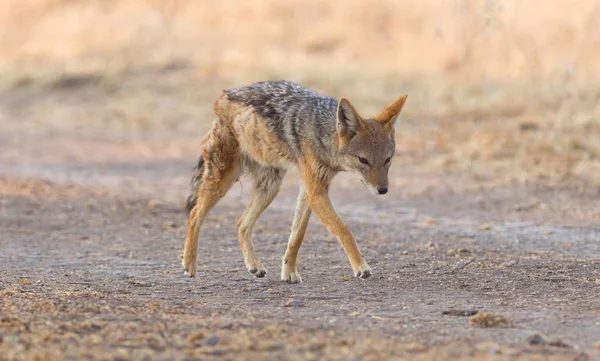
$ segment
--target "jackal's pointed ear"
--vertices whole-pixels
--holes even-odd
[[[349,136],[351,137],[359,131],[364,128],[364,125],[362,119],[358,114],[355,109],[351,104],[346,98],[341,98],[338,105],[337,112],[337,116],[336,125],[339,136],[345,138]]]
[[[404,94],[391,104],[389,105],[375,116],[374,119],[378,122],[385,124],[386,130],[392,130],[394,127],[400,113],[404,105],[407,98],[407,94]]]

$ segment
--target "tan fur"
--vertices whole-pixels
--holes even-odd
[[[300,283],[302,280],[297,270],[296,265],[297,256],[305,234],[312,211],[307,201],[306,190],[302,186],[298,196],[295,214],[287,248],[283,258],[282,265],[281,279],[290,283]]]
[[[319,169],[319,161],[314,157],[308,156],[300,162],[299,167],[306,190],[308,203],[313,211],[317,214],[329,231],[336,236],[341,243],[349,259],[353,270],[356,275],[369,277],[371,272],[370,268],[364,259],[358,248],[356,241],[348,228],[335,211],[328,196],[328,188],[330,179],[323,180],[316,170]],[[295,256],[291,263],[295,265],[296,261]]]
[[[397,99],[396,101],[389,105],[383,110],[374,117],[374,121],[375,120],[386,125],[386,130],[391,131],[395,124],[395,122],[403,107],[407,98],[406,94]]]
[[[211,132],[205,136],[202,142],[202,156],[211,166],[205,169],[198,191],[198,199],[203,199],[190,212],[183,255],[183,266],[189,276],[195,276],[197,263],[197,251],[199,231],[203,221],[208,213],[227,192],[235,181],[239,178],[242,169],[240,165],[239,147],[230,127],[220,120],[217,120]]]
[[[234,132],[242,152],[255,161],[263,165],[269,166],[276,165],[284,166],[293,164],[293,160],[285,156],[291,153],[289,146],[279,140],[267,126],[265,121],[252,108],[239,103],[227,100],[226,96],[222,95],[217,102],[215,107],[217,115],[222,119],[227,120],[227,124]]]
[[[318,152],[314,138],[299,138],[300,154],[274,132],[272,120],[260,115],[253,106],[229,100],[224,93],[215,104],[215,114],[217,118],[212,129],[202,140],[202,157],[204,161],[197,190],[197,201],[190,213],[182,263],[187,275],[194,276],[196,272],[198,237],[199,231],[208,211],[220,200],[245,170],[254,178],[251,201],[237,224],[240,245],[248,271],[257,277],[264,277],[266,273],[255,252],[252,240],[252,231],[259,217],[277,195],[287,168],[295,166],[299,169],[303,183],[297,201],[297,205],[291,232],[283,259],[281,279],[291,283],[297,283],[303,281],[297,271],[297,256],[303,240],[311,213],[316,213],[328,230],[338,238],[347,255],[355,275],[361,279],[371,276],[371,270],[361,253],[353,235],[335,211],[328,196],[328,187],[334,176],[341,171],[349,171],[358,176],[372,191],[388,185],[389,158],[393,155],[393,125],[407,97],[400,98],[371,119],[361,117],[348,100],[342,98],[339,102],[337,131],[332,138],[323,141],[331,142],[334,153],[325,155]],[[369,159],[368,167],[360,160],[361,156]]]

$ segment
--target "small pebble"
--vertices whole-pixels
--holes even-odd
[[[547,344],[547,341],[543,336],[538,334],[534,334],[534,335],[529,336],[526,340],[528,344],[535,345],[543,345]]]
[[[286,307],[305,307],[305,303],[299,300],[290,300],[283,306]]]
[[[213,334],[206,337],[201,341],[201,345],[206,346],[212,346],[217,345],[220,341],[220,337],[217,335]]]

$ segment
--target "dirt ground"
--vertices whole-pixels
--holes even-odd
[[[182,209],[196,154],[193,148],[208,125],[205,121],[191,135],[186,128],[143,141],[119,140],[120,130],[100,124],[94,138],[78,127],[56,130],[28,114],[32,102],[65,108],[72,102],[84,103],[93,89],[86,85],[77,89],[24,87],[3,92],[4,125],[0,173],[1,286],[0,360],[121,359],[230,359],[435,360],[451,358],[466,360],[600,360],[600,233],[597,226],[599,189],[571,176],[562,182],[538,179],[534,182],[513,182],[470,171],[433,171],[420,165],[429,154],[407,155],[401,149],[393,164],[391,192],[386,196],[374,197],[356,181],[342,175],[332,188],[332,199],[343,219],[350,225],[375,273],[366,281],[354,279],[342,247],[313,216],[299,259],[299,269],[305,283],[292,286],[279,280],[280,261],[285,249],[297,191],[297,176],[289,174],[282,192],[260,220],[255,233],[255,244],[269,275],[257,280],[245,271],[234,225],[248,198],[248,186],[244,178],[213,211],[201,232],[198,278],[184,278],[179,259],[185,234],[186,216]]]

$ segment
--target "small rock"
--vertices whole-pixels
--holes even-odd
[[[443,311],[442,314],[445,315],[449,316],[466,317],[470,317],[475,315],[479,312],[476,310],[450,310],[446,311]]]
[[[473,252],[471,250],[464,248],[459,248],[455,251],[460,255],[471,255]]]
[[[426,244],[427,249],[431,251],[439,249],[439,245],[438,244],[431,241],[427,241],[429,242]]]
[[[459,248],[455,249],[452,249],[448,250],[447,255],[452,256],[468,256],[473,254],[473,251],[470,250],[465,248]]]
[[[281,343],[274,342],[270,342],[270,343],[263,345],[260,349],[260,351],[277,351],[285,349],[285,345]]]
[[[221,329],[225,329],[229,330],[233,329],[234,324],[232,323],[234,322],[227,322],[221,326]]]
[[[541,202],[537,200],[534,200],[534,201],[524,204],[515,206],[513,209],[513,211],[518,212],[520,212],[532,210],[539,207],[541,204]]]
[[[317,344],[313,344],[309,345],[308,350],[311,352],[317,352],[325,348],[325,344],[323,343],[315,343]]]
[[[165,230],[173,228],[177,228],[179,226],[176,223],[171,221],[172,222],[166,222],[162,224],[161,225],[161,229]]]
[[[545,345],[548,343],[547,342],[546,338],[539,334],[536,334],[529,336],[526,340],[528,344],[533,345]]]
[[[133,279],[128,280],[129,285],[130,284],[139,287],[151,287],[154,285],[150,283],[145,281],[140,281]]]
[[[526,122],[521,122],[519,125],[519,129],[524,132],[529,131],[535,131],[540,129],[540,127],[537,123],[529,121],[524,121]]]
[[[517,264],[518,262],[516,260],[512,260],[507,263],[503,264],[503,266],[507,267],[511,267]]]
[[[512,326],[512,322],[509,318],[499,315],[487,312],[480,312],[470,318],[470,322],[472,326],[477,327],[483,328],[502,327],[507,327]]]
[[[217,335],[213,334],[204,338],[200,343],[201,345],[206,346],[212,346],[217,345],[220,341],[220,337]]]
[[[432,226],[439,224],[438,223],[435,219],[431,218],[426,218],[423,220],[423,224],[425,225]]]
[[[488,223],[484,223],[476,227],[475,229],[481,231],[488,231],[493,229],[493,225],[492,225]]]
[[[286,307],[305,307],[305,305],[303,301],[297,300],[290,300],[283,306]]]
[[[564,348],[571,348],[573,347],[569,344],[559,339],[554,339],[547,343],[549,347],[550,346]]]
[[[200,331],[190,335],[187,339],[187,341],[190,343],[195,343],[205,338],[205,336],[204,332]]]

